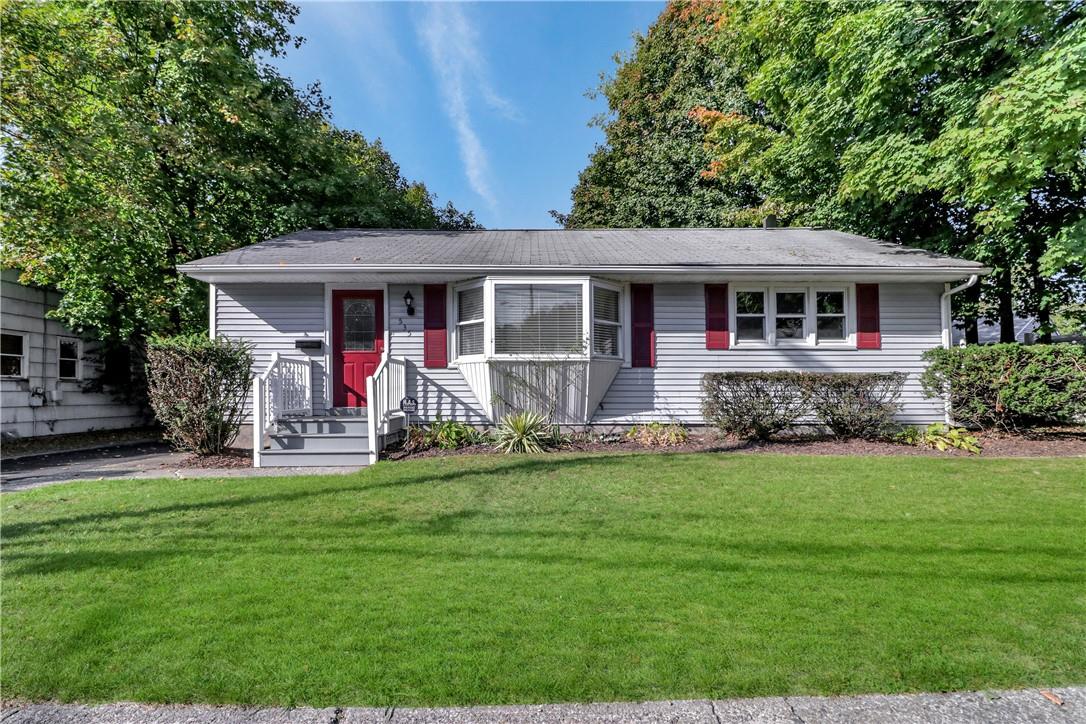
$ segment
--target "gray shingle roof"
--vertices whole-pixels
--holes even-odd
[[[833,230],[789,228],[680,229],[626,229],[433,231],[344,229],[329,231],[301,231],[183,265],[185,270],[243,267],[313,268],[346,267],[363,269],[449,267],[480,268],[525,267],[620,268],[673,266],[678,267],[834,267],[841,266],[915,270],[957,268],[980,272],[980,264]]]

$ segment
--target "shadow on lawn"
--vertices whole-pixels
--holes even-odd
[[[582,468],[600,467],[611,464],[614,460],[638,456],[634,453],[602,456],[568,457],[546,459],[532,458],[515,460],[507,463],[494,464],[494,459],[468,461],[463,468],[449,470],[436,475],[414,476],[378,482],[369,482],[372,473],[396,474],[394,468],[363,470],[355,476],[359,484],[350,486],[338,486],[298,491],[233,497],[126,511],[111,511],[22,523],[7,523],[3,527],[4,544],[41,532],[58,528],[88,524],[94,525],[129,519],[141,520],[167,514],[236,508],[273,503],[299,502],[318,497],[449,482],[483,475],[512,473],[543,474]],[[230,492],[228,484],[224,484],[224,492]]]

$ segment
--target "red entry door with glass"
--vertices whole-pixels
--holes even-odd
[[[334,290],[332,299],[333,311],[332,359],[333,369],[333,405],[337,407],[367,407],[366,382],[380,364],[384,343],[383,314],[383,293],[379,291],[362,291]]]

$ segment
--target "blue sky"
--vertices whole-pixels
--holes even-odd
[[[644,32],[664,7],[662,2],[582,2],[392,3],[303,2],[294,30],[307,41],[276,62],[300,87],[318,80],[331,100],[334,123],[382,140],[408,179],[424,181],[442,205],[450,199],[461,209],[474,209],[480,222],[490,228],[554,228],[547,209],[569,210],[569,193],[595,144],[602,140],[602,131],[587,126],[593,116],[607,109],[602,97],[591,101],[584,94],[598,85],[600,72],[612,73],[614,54],[632,49],[634,32]]]

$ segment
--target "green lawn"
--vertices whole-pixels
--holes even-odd
[[[851,458],[694,454],[449,458],[383,464],[350,476],[197,480],[107,481],[64,485],[2,496],[2,666],[5,698],[335,705],[409,705],[717,697],[782,694],[965,689],[1086,683],[1086,460]]]

